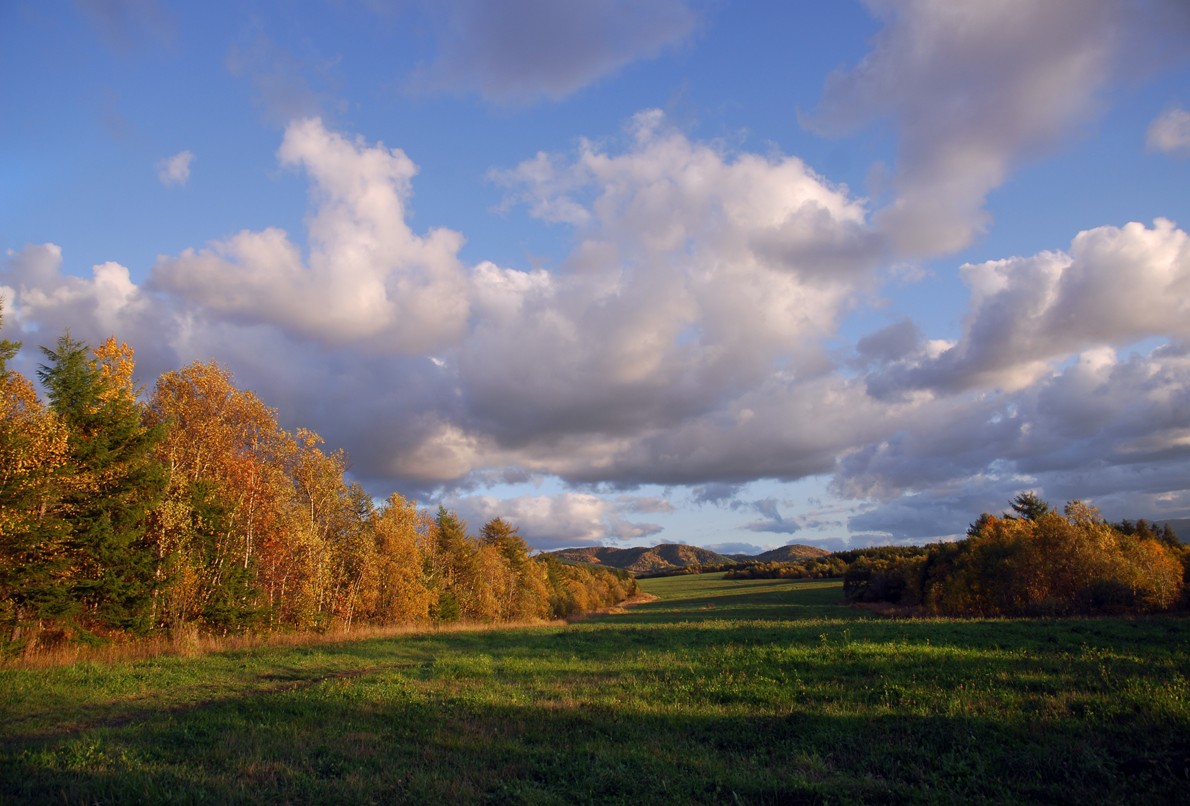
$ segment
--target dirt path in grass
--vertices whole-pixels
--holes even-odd
[[[584,621],[593,616],[610,615],[627,613],[630,607],[655,601],[661,598],[650,593],[638,592],[618,605],[597,610],[589,611],[569,617],[566,623],[576,623]]]

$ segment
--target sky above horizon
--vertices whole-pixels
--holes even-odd
[[[283,426],[311,428],[349,455],[352,476],[380,498],[396,490],[430,507],[443,502],[477,527],[500,514],[538,548],[675,542],[750,553],[794,542],[833,548],[946,539],[1027,489],[1054,503],[1083,498],[1112,518],[1190,518],[1190,4],[1180,0],[888,0],[803,2],[723,0],[326,0],[208,4],[147,0],[9,1],[0,6],[0,281],[5,337],[25,342],[15,367],[34,378],[39,351],[66,330],[94,345],[111,334],[135,347],[141,383],[195,361],[215,360],[277,411]]]

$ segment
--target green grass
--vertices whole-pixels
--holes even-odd
[[[841,606],[838,582],[731,581],[707,574],[642,581],[660,600],[567,627],[432,634],[295,648],[266,648],[202,656],[0,672],[0,802],[348,802],[631,803],[950,802],[1170,803],[1183,801],[1190,781],[1190,620],[1179,618],[1019,621],[887,620]]]

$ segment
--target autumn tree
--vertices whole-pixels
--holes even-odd
[[[440,506],[436,519],[394,494],[379,509],[361,485],[348,482],[346,453],[324,450],[320,436],[303,428],[290,433],[279,427],[275,413],[249,392],[237,389],[230,374],[214,363],[198,363],[160,376],[148,405],[141,404],[132,348],[111,339],[92,352],[68,333],[47,349],[39,374],[50,404],[41,404],[31,383],[6,368],[19,344],[0,340],[0,617],[8,626],[9,646],[23,628],[47,619],[95,630],[140,630],[197,624],[204,630],[225,633],[260,627],[324,628],[361,622],[404,623],[530,619],[558,612],[563,597],[567,614],[621,600],[632,583],[605,570],[555,568],[530,556],[525,540],[503,519],[490,520],[477,541],[458,516]]]
[[[903,572],[904,579],[918,581],[906,587],[902,601],[938,614],[982,616],[1013,615],[1049,615],[1157,611],[1174,607],[1183,593],[1184,579],[1179,551],[1152,537],[1129,536],[1107,523],[1093,506],[1081,501],[1068,502],[1061,515],[1040,502],[1017,500],[1019,516],[982,516],[962,542],[931,546],[925,560],[912,569],[909,560],[896,562],[890,572]],[[855,586],[853,597],[870,590],[870,586]]]
[[[618,604],[636,592],[635,578],[625,572],[596,566],[563,563],[552,555],[544,554],[533,559],[544,567],[550,606],[550,615],[555,618],[567,618],[577,614]]]
[[[434,522],[413,504],[394,492],[372,517],[372,533],[375,545],[377,591],[368,615],[372,620],[382,624],[424,623],[430,620],[432,611],[436,610],[437,600],[427,578],[427,569],[432,565],[427,562],[426,541],[435,527]]]
[[[489,623],[508,619],[506,605],[515,598],[516,581],[503,555],[494,547],[481,542],[474,543],[473,572],[476,582],[472,587],[464,614],[467,620]]]
[[[0,616],[6,625],[9,643],[23,639],[27,628],[70,612],[74,603],[63,583],[71,568],[71,557],[66,543],[67,525],[58,508],[60,472],[66,460],[67,436],[62,421],[41,403],[32,384],[24,376],[8,369],[7,362],[15,356],[21,344],[5,339],[0,341]],[[0,298],[0,326],[3,321],[2,302]]]
[[[379,587],[377,548],[373,532],[375,505],[362,486],[356,482],[341,488],[328,547],[332,558],[329,601],[332,617],[349,630],[357,618],[364,619],[374,609]]]
[[[487,522],[481,529],[480,536],[482,542],[497,552],[507,569],[511,581],[500,600],[500,617],[505,620],[524,620],[546,617],[549,611],[547,583],[543,567],[529,556],[529,548],[516,529],[499,516]]]
[[[155,418],[169,428],[158,454],[170,469],[170,508],[162,510],[161,529],[179,548],[181,557],[173,611],[182,621],[199,618],[209,627],[228,629],[264,615],[275,623],[302,628],[325,628],[337,623],[348,626],[375,608],[379,585],[371,498],[358,486],[346,482],[347,457],[342,451],[325,452],[320,435],[302,428],[292,434],[279,427],[275,414],[251,393],[237,389],[230,374],[214,363],[194,364],[160,378],[151,403]],[[199,517],[199,504],[220,517]]]
[[[233,530],[236,515],[215,481],[199,480],[184,486],[189,498],[185,503],[186,522],[179,535],[178,563],[174,571],[177,587],[185,589],[174,601],[184,609],[171,612],[173,625],[197,620],[209,631],[222,634],[241,632],[255,625],[267,615],[261,605],[261,594],[254,563],[241,563],[236,553],[229,552],[227,537]]]
[[[157,447],[157,455],[170,471],[167,498],[154,519],[162,544],[176,552],[175,583],[170,589],[169,623],[199,621],[214,631],[240,630],[262,618],[274,618],[291,569],[285,532],[293,487],[278,457],[290,456],[291,442],[277,423],[275,412],[250,392],[236,388],[232,374],[213,362],[192,364],[159,377],[149,404],[153,420],[165,429],[165,437]]]
[[[322,437],[306,429],[298,429],[296,436],[286,435],[284,455],[278,457],[292,487],[284,544],[281,548],[288,575],[288,596],[281,603],[285,619],[296,626],[308,628],[325,626],[329,615],[329,598],[333,585],[333,556],[330,550],[330,538],[336,528],[344,487],[343,474],[345,460],[342,454],[327,455],[320,448]]]

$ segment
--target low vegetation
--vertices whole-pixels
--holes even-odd
[[[168,657],[52,668],[0,667],[0,802],[141,802],[832,803],[1181,803],[1190,777],[1190,682],[1185,656],[1190,622],[1180,617],[1003,620],[887,619],[842,604],[839,581],[731,580],[711,574],[644,581],[656,601],[568,626],[441,632],[304,646],[259,646],[194,657]]]

